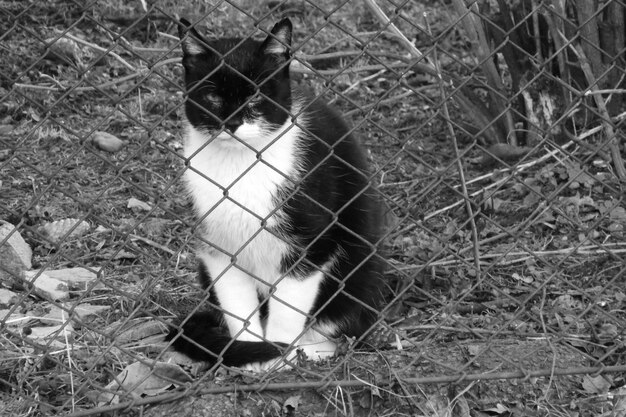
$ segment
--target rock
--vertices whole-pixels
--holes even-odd
[[[18,295],[12,291],[6,289],[0,288],[0,308],[7,308],[16,303],[17,303],[18,299]]]
[[[65,219],[46,223],[39,227],[38,231],[54,244],[61,243],[70,239],[82,236],[89,231],[90,227],[86,221],[72,218]],[[65,235],[69,233],[69,236]]]
[[[116,152],[122,149],[126,144],[124,141],[109,133],[100,131],[96,131],[90,139],[90,143],[94,146],[102,150],[112,153]]]
[[[45,299],[58,300],[65,300],[69,298],[69,287],[65,282],[48,276],[45,272],[35,271],[26,271],[25,274],[27,281],[33,285],[35,294],[36,294]]]
[[[7,326],[14,327],[19,327],[25,324],[29,319],[25,315],[14,312],[10,313],[10,309],[0,309],[0,322],[4,321]]]
[[[85,291],[91,282],[98,280],[97,274],[101,268],[94,268],[94,271],[80,267],[73,268],[66,268],[54,270],[45,270],[45,274],[50,277],[66,283],[71,290]]]
[[[128,208],[133,209],[137,209],[141,211],[148,211],[152,209],[152,206],[149,204],[133,197],[132,197],[128,200],[127,207]]]
[[[61,324],[54,326],[45,326],[29,327],[27,331],[24,327],[24,335],[28,339],[43,345],[48,345],[52,348],[57,349],[65,347],[65,340],[72,340],[73,338],[74,330],[70,323],[66,324]]]
[[[94,305],[87,303],[78,305],[74,311],[74,313],[77,319],[82,322],[87,322],[92,320],[96,317],[101,315],[110,309],[110,306],[102,305]]]
[[[39,320],[42,324],[49,325],[60,325],[68,320],[69,314],[61,308],[51,304],[47,304],[45,307],[49,310],[46,314],[39,318]]]
[[[23,272],[31,268],[32,251],[30,247],[24,240],[14,226],[8,223],[0,224],[0,281],[9,282],[11,286],[22,278]]]

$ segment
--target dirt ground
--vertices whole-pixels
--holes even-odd
[[[145,13],[139,1],[102,0],[87,2],[1,0],[0,4],[0,220],[16,227],[33,252],[31,269],[90,268],[98,277],[83,288],[70,288],[69,299],[57,303],[13,282],[0,282],[18,297],[0,308],[0,415],[26,416],[73,415],[221,416],[547,416],[626,415],[626,261],[626,208],[624,186],[603,156],[593,151],[603,141],[593,114],[577,126],[578,142],[552,137],[528,145],[524,154],[506,162],[492,157],[474,121],[453,103],[438,78],[414,69],[410,55],[397,36],[381,30],[381,23],[363,2],[242,1],[237,8],[227,2],[154,0]],[[199,26],[212,36],[259,36],[253,24],[266,28],[283,15],[293,19],[295,54],[302,64],[292,67],[294,80],[336,105],[346,116],[367,148],[386,213],[385,257],[388,306],[365,351],[349,349],[327,363],[305,363],[301,369],[267,375],[241,375],[234,371],[203,372],[196,364],[170,362],[166,378],[150,379],[155,369],[140,364],[173,359],[163,353],[165,324],[194,310],[203,300],[195,283],[194,218],[180,179],[185,165],[181,154],[183,121],[180,55],[174,15],[207,17]],[[481,98],[487,96],[471,49],[447,1],[416,1],[399,4],[378,2],[388,15],[398,12],[397,28],[444,69],[467,81]],[[64,219],[78,219],[87,223],[85,231],[53,242],[44,225]],[[35,333],[52,326],[48,315],[63,309],[60,331],[37,340]],[[105,307],[88,319],[75,320],[75,309],[86,304]],[[185,388],[191,394],[170,403],[159,399]],[[120,141],[99,145],[96,132],[105,132]],[[624,117],[615,119],[616,130],[622,133]],[[603,374],[584,370],[597,366],[607,367]],[[50,45],[65,38],[61,51]],[[417,28],[429,27],[430,38]],[[63,337],[71,323],[71,338]]]

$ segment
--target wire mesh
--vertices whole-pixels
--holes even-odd
[[[8,0],[0,4],[0,52],[0,399],[7,415],[91,415],[105,412],[186,414],[217,400],[224,414],[307,415],[359,415],[363,413],[429,415],[458,412],[528,415],[623,413],[626,408],[625,229],[626,221],[624,152],[625,7],[624,1],[388,1],[384,0],[264,1],[121,1],[117,0],[30,2]],[[339,354],[322,362],[302,360],[285,372],[255,373],[197,363],[174,354],[164,337],[173,321],[209,308],[209,295],[196,284],[197,243],[212,244],[200,232],[203,218],[196,218],[180,178],[192,167],[183,155],[185,90],[177,23],[180,14],[210,38],[264,39],[274,23],[287,16],[295,24],[289,67],[293,81],[339,109],[367,150],[375,191],[384,208],[384,237],[374,251],[384,262],[384,299],[375,324],[359,347],[350,337],[338,340]]]

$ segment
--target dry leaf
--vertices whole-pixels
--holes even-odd
[[[100,404],[109,403],[119,403],[120,395],[130,395],[135,398],[139,398],[143,396],[154,396],[169,390],[174,387],[192,381],[192,378],[181,368],[177,365],[160,362],[156,362],[151,365],[141,362],[136,362],[127,366],[105,389],[106,393],[103,393],[98,399]],[[110,391],[116,391],[120,394],[114,394]]]
[[[90,230],[90,224],[83,220],[72,218],[67,218],[60,220],[46,223],[39,227],[38,231],[45,236],[54,244],[62,243],[62,239],[65,240],[82,236]]]
[[[282,409],[284,414],[292,413],[296,411],[297,410],[300,403],[301,396],[300,395],[296,395],[288,398],[284,403]]]
[[[159,334],[165,334],[167,331],[167,327],[162,321],[140,318],[138,319],[133,319],[126,323],[120,329],[120,323],[118,322],[109,325],[105,331],[109,336],[115,338],[117,344],[123,344],[140,340],[147,338],[147,337]]]
[[[499,414],[510,413],[511,411],[509,408],[500,403],[499,403],[495,405],[497,406],[487,409],[486,409],[482,411],[487,411],[491,413]]]
[[[609,390],[611,384],[601,375],[596,376],[592,377],[588,375],[583,376],[582,386],[584,390],[588,393],[593,394],[606,394]]]

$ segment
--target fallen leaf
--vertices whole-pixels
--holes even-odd
[[[169,390],[178,385],[191,382],[192,378],[181,368],[177,365],[160,362],[155,362],[150,365],[142,362],[134,362],[126,367],[122,372],[115,377],[113,381],[106,386],[105,391],[98,399],[100,404],[109,403],[118,404],[121,396],[129,395],[135,398],[140,398],[143,396],[154,396]]]
[[[283,404],[282,411],[286,414],[295,412],[297,410],[300,403],[301,396],[299,395],[288,397]]]
[[[576,188],[577,184],[582,184],[589,188],[596,182],[595,178],[582,169],[579,163],[570,159],[566,159],[562,161],[566,167],[568,176],[571,182],[570,185],[571,188]]]
[[[510,413],[511,411],[509,408],[500,403],[497,403],[496,406],[491,408],[485,409],[482,411],[487,411],[491,413],[499,414]]]
[[[125,323],[116,322],[108,326],[104,332],[110,337],[114,338],[117,344],[123,344],[140,340],[147,338],[147,337],[159,334],[165,334],[167,331],[167,326],[161,321],[151,319],[147,320],[143,318],[131,320]]]
[[[38,231],[54,244],[62,243],[72,238],[80,237],[89,231],[90,227],[89,223],[83,220],[72,218],[67,218],[60,220],[46,223],[39,227]]]
[[[590,394],[605,394],[608,392],[611,385],[602,375],[592,377],[588,375],[583,376],[582,386],[585,391]]]
[[[521,275],[517,273],[513,273],[512,276],[515,280],[521,281],[528,284],[532,283],[534,279],[530,276],[521,276]]]
[[[626,223],[626,209],[620,206],[617,206],[612,209],[609,214],[610,219],[618,222],[625,223]]]

